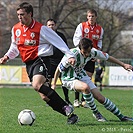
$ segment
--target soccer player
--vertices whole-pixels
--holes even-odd
[[[97,59],[95,65],[95,77],[94,82],[97,87],[97,83],[99,82],[100,86],[100,91],[102,91],[102,80],[104,75],[105,69],[105,62],[100,60],[101,59]]]
[[[91,39],[93,42],[93,47],[99,50],[103,49],[102,48],[102,40],[104,31],[102,27],[96,22],[97,18],[98,15],[96,10],[94,9],[89,9],[87,12],[87,21],[85,22],[80,23],[77,27],[74,34],[73,38],[73,42],[76,47],[77,47],[81,38],[85,37]],[[95,61],[96,60],[92,59],[91,60],[87,62],[84,69],[87,71],[88,77],[89,75],[92,79],[92,76],[94,72],[95,68]],[[76,91],[75,96],[75,101],[78,97],[79,100],[79,95]],[[82,97],[81,101],[85,100]]]
[[[54,80],[52,88],[55,89],[56,85],[56,82],[59,74],[62,73],[62,77],[61,77],[63,85],[70,89],[71,90],[82,92],[84,98],[90,107],[90,108],[93,112],[93,116],[99,121],[106,121],[106,120],[101,114],[98,110],[94,101],[94,98],[100,103],[108,110],[118,117],[121,121],[133,121],[133,118],[128,117],[123,115],[115,104],[110,100],[102,95],[91,80],[84,69],[85,64],[90,60],[93,58],[98,58],[102,60],[106,60],[117,64],[121,66],[125,69],[128,70],[128,69],[132,69],[132,66],[128,64],[126,64],[120,61],[113,57],[108,55],[108,54],[94,48],[91,47],[93,47],[93,43],[90,39],[86,38],[82,38],[79,43],[79,47],[71,49],[71,50],[75,56],[76,60],[76,62],[74,66],[72,66],[68,61],[68,59],[65,55],[63,58],[57,68],[54,76]]]
[[[50,73],[49,71],[50,75],[50,85],[52,81],[52,78],[54,78],[54,74],[57,67],[61,60],[64,55],[65,54],[61,52],[58,48],[54,47],[53,48],[53,54],[54,55],[50,56]],[[58,31],[57,30],[56,25],[56,21],[55,20],[50,18],[50,20],[49,18],[46,22],[46,26],[50,28],[56,32],[62,39],[67,45],[67,40],[63,33],[62,33]],[[68,90],[66,87],[62,86],[63,91],[65,98],[65,100],[67,103],[72,105],[73,104],[69,101]]]
[[[9,49],[5,55],[1,58],[0,59],[0,64],[4,64],[8,60],[13,59],[19,55],[20,54],[22,60],[26,65],[26,67],[27,73],[34,89],[38,92],[43,94],[44,95],[43,100],[46,101],[49,106],[54,110],[60,113],[65,116],[68,116],[67,122],[71,124],[73,124],[78,121],[78,116],[73,113],[73,108],[66,103],[54,90],[46,85],[45,84],[47,80],[49,66],[50,62],[49,63],[49,58],[53,53],[53,46],[57,47],[59,49],[64,53],[66,54],[69,59],[70,64],[74,64],[75,60],[73,55],[62,39],[52,30],[46,26],[34,20],[33,15],[33,9],[32,5],[26,2],[22,2],[17,8],[17,14],[19,21],[18,23],[13,26],[12,31],[12,36],[11,45]]]

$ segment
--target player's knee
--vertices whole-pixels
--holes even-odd
[[[89,93],[90,91],[90,89],[88,85],[86,84],[85,83],[83,87],[84,93]]]
[[[42,85],[43,84],[37,84],[33,82],[32,84],[32,88],[33,87],[35,91],[39,91],[39,90]]]
[[[50,99],[46,96],[44,95],[41,95],[42,100],[46,101],[47,103],[49,100]]]
[[[52,94],[54,90],[49,87],[45,85],[42,85],[39,89],[38,91],[44,94],[45,96],[50,97],[51,97]]]

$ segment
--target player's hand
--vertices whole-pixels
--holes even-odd
[[[54,91],[56,89],[56,85],[52,84],[51,87]]]
[[[4,57],[0,58],[0,64],[3,64],[7,62],[9,58],[7,58],[9,57],[5,55]]]
[[[129,64],[125,64],[123,65],[124,69],[125,69],[129,71],[133,70],[133,66],[132,66]]]
[[[73,67],[75,63],[75,61],[76,61],[74,57],[72,57],[68,59],[68,61]]]

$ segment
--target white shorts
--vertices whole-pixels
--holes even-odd
[[[66,87],[66,88],[70,90],[74,90],[75,92],[75,88],[74,88],[76,81],[79,81],[76,79],[74,80],[70,80],[72,81],[68,80],[62,81],[62,85]],[[90,77],[86,76],[85,76],[81,79],[79,80],[82,81],[88,85],[90,89],[90,90],[96,88],[97,88],[93,82],[92,82]]]

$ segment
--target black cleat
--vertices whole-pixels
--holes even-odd
[[[70,114],[72,114],[74,110],[72,106],[70,105],[66,105],[65,107],[64,105],[64,110],[66,114],[67,117],[68,115],[68,117],[72,115]]]
[[[133,118],[125,116],[124,115],[121,119],[121,121],[125,122],[132,121],[133,123]]]
[[[67,123],[69,124],[73,124],[77,123],[79,119],[77,115],[76,114],[72,114],[69,118],[68,116]]]
[[[99,112],[95,113],[95,115],[93,112],[93,117],[99,121],[99,122],[103,122],[108,121],[102,116],[103,115]]]

